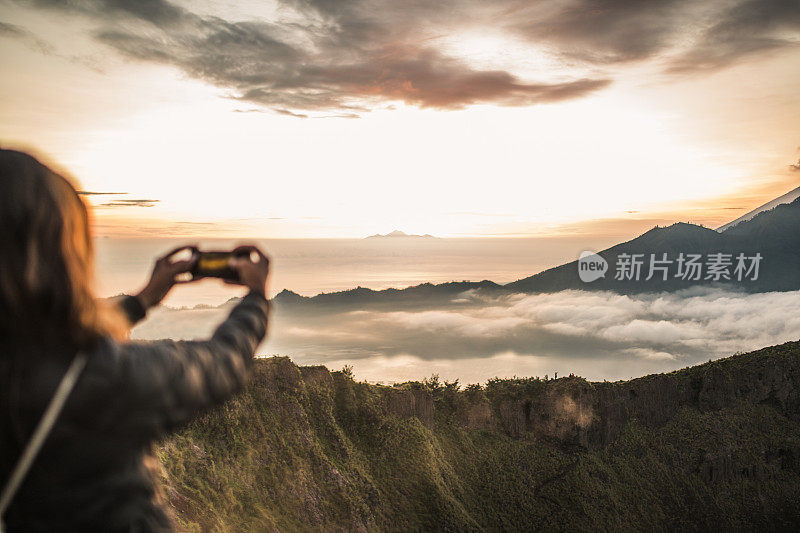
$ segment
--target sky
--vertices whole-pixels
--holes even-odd
[[[717,227],[800,184],[800,4],[795,0],[555,0],[478,2],[471,0],[310,0],[251,1],[0,0],[0,147],[28,149],[72,178],[92,208],[97,236],[139,237],[351,238],[398,230],[444,237],[543,236],[618,233],[634,236],[652,225],[688,221]]]

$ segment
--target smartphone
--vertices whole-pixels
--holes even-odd
[[[237,272],[230,267],[229,263],[231,259],[239,257],[249,257],[250,251],[239,252],[225,251],[204,251],[194,250],[197,257],[195,264],[191,271],[193,279],[209,277],[219,278],[232,281],[239,281]]]

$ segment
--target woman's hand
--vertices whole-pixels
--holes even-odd
[[[235,249],[233,253],[241,253],[248,252],[247,256],[239,257],[231,260],[230,265],[238,274],[239,278],[238,282],[227,282],[246,286],[252,291],[262,295],[266,298],[267,292],[267,284],[269,273],[269,259],[261,250],[254,246],[240,246]]]
[[[158,305],[164,298],[175,284],[188,282],[192,280],[177,280],[176,276],[190,271],[197,259],[194,253],[190,259],[174,261],[172,259],[176,254],[187,249],[193,251],[197,249],[192,246],[183,246],[173,250],[157,260],[153,269],[150,280],[146,286],[139,294],[135,295],[145,309]]]

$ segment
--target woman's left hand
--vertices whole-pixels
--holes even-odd
[[[173,250],[157,260],[153,269],[150,280],[147,285],[139,294],[135,295],[145,309],[158,305],[164,298],[175,284],[181,283],[185,283],[192,280],[177,280],[176,276],[190,271],[197,259],[196,255],[193,253],[191,259],[174,261],[172,258],[178,253],[187,249],[192,251],[196,250],[196,247],[190,246],[182,246]]]

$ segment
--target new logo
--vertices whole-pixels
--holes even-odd
[[[578,260],[578,272],[580,279],[584,282],[589,283],[604,277],[608,269],[608,263],[604,258],[594,252],[588,251],[583,251]]]

